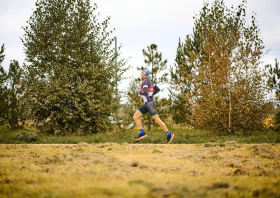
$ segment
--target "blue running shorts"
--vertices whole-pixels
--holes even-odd
[[[146,102],[143,106],[139,108],[138,112],[142,115],[146,114],[148,111],[149,113],[152,117],[157,117],[158,115],[157,111],[156,111],[154,102]]]

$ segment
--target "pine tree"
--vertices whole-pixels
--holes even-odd
[[[187,46],[195,46],[195,42],[187,37],[185,45],[183,42],[182,44],[179,37],[179,41],[176,54],[175,62],[174,66],[169,69],[171,75],[170,82],[170,86],[169,90],[172,102],[172,106],[171,111],[172,109],[173,120],[177,123],[190,123],[191,109],[191,105],[189,101],[189,97],[192,91],[192,84],[191,80],[187,78],[192,72],[194,66],[188,63],[186,54],[188,53]]]
[[[14,60],[12,60],[10,64],[8,76],[7,77],[9,90],[8,88],[8,100],[9,106],[8,104],[9,109],[8,113],[9,119],[9,123],[12,129],[15,129],[18,125],[18,119],[20,118],[21,110],[20,104],[19,102],[22,92],[22,68],[20,68],[18,61]]]
[[[4,43],[1,47],[0,54],[0,124],[3,124],[6,119],[7,121],[8,117],[8,109],[7,92],[7,75],[2,65],[2,63],[5,57],[4,50],[5,52],[5,46]]]
[[[97,8],[96,4],[92,7],[89,0],[37,0],[36,4],[36,8],[28,22],[28,26],[24,28],[25,33],[22,39],[25,48],[26,58],[25,72],[26,100],[33,119],[42,126],[41,130],[50,133],[58,134],[73,133],[94,133],[105,130],[109,123],[108,118],[112,111],[112,107],[116,99],[112,96],[116,95],[115,84],[120,81],[123,71],[123,65],[124,61],[120,60],[117,67],[115,61],[116,54],[111,46],[114,39],[109,37],[112,32],[107,30],[110,17],[99,23],[97,16],[94,13]]]
[[[144,48],[142,51],[145,58],[144,61],[148,68],[150,68],[151,74],[150,79],[151,77],[151,80],[154,84],[161,83],[166,81],[167,74],[165,71],[167,64],[167,60],[162,60],[162,53],[158,52],[158,48],[156,44],[152,44],[149,46],[147,46],[147,52]],[[165,73],[160,73],[160,72],[164,72]]]

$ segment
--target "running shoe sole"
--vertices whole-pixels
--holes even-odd
[[[144,135],[140,137],[135,139],[136,140],[140,140],[145,138],[146,137],[148,136],[146,135]]]
[[[168,144],[173,140],[174,136],[174,134],[171,134],[171,138],[170,138],[169,142],[166,143]]]

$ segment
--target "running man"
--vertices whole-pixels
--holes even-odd
[[[136,89],[135,91],[141,95],[143,97],[144,101],[144,105],[137,110],[134,115],[133,118],[135,121],[138,128],[139,128],[140,132],[139,136],[134,140],[140,140],[146,137],[147,137],[147,135],[144,131],[142,126],[141,119],[140,117],[148,112],[159,126],[166,132],[167,138],[167,144],[171,142],[174,137],[174,134],[170,133],[165,124],[159,117],[157,112],[155,108],[155,105],[153,99],[153,95],[157,94],[160,90],[158,86],[154,85],[149,79],[148,77],[150,73],[149,69],[144,69],[141,73],[141,77],[143,80],[142,85],[142,89],[140,90]]]

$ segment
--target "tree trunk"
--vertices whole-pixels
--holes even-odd
[[[228,61],[229,57],[227,57],[227,61],[228,75],[228,95],[229,105],[228,120],[228,130],[231,134],[232,132],[232,116],[231,118],[232,112],[232,108],[231,93],[230,78],[230,68],[229,63]]]
[[[153,59],[153,50],[151,53],[152,67],[151,74],[152,72],[152,78],[151,80],[154,84],[153,73],[153,68],[154,64]],[[152,118],[148,117],[148,131],[152,130],[151,129],[151,119]]]

